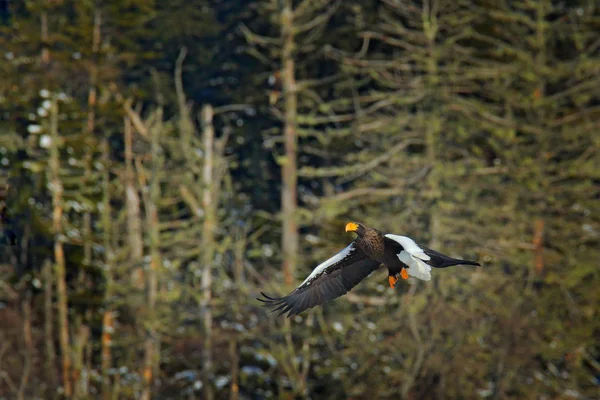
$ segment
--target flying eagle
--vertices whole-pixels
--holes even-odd
[[[285,297],[277,298],[269,296],[261,292],[264,298],[257,298],[274,311],[279,311],[278,316],[287,313],[287,317],[299,314],[306,310],[344,295],[383,264],[388,268],[390,287],[395,288],[400,276],[405,280],[410,276],[426,281],[431,279],[431,267],[444,268],[458,264],[481,266],[476,262],[452,258],[417,243],[408,237],[391,234],[385,234],[380,231],[355,222],[349,222],[345,228],[346,232],[356,232],[357,238],[337,254],[317,266],[305,280],[293,291]]]

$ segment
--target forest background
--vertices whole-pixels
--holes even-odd
[[[196,0],[151,1],[145,0],[0,0],[0,195],[8,210],[0,253],[0,399],[289,399],[293,398],[414,399],[591,399],[600,397],[600,332],[598,276],[600,249],[600,6],[594,0],[378,0]],[[317,265],[352,240],[342,229],[351,219],[412,238],[452,256],[479,260],[484,267],[436,270],[432,282],[402,282],[396,290],[388,288],[385,271],[377,272],[346,296],[289,320],[273,317],[254,299],[261,292],[285,295]],[[16,244],[10,245],[9,229],[16,233]]]

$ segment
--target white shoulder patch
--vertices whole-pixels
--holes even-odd
[[[422,260],[427,261],[431,258],[418,246],[416,242],[409,237],[391,234],[386,234],[385,237],[393,240],[400,244],[404,249],[407,252],[411,255],[416,257]]]
[[[353,241],[352,243],[335,255],[327,260],[318,265],[304,281],[297,287],[300,287],[306,284],[309,285],[311,280],[319,275],[330,266],[342,260],[347,256],[353,251],[355,250],[354,243]]]
[[[415,241],[408,237],[391,234],[386,234],[385,237],[395,241],[401,245],[404,249],[398,254],[398,258],[409,267],[407,271],[409,275],[422,280],[431,280],[431,267],[425,262],[431,259],[418,245]]]

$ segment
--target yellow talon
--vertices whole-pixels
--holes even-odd
[[[389,283],[391,288],[395,288],[396,284],[398,280],[399,279],[393,276],[389,276],[388,279],[389,279]]]

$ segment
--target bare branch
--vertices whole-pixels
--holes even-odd
[[[316,26],[327,23],[327,22],[333,15],[337,10],[342,3],[342,0],[338,0],[324,12],[319,14],[309,22],[305,24],[300,26],[296,25],[294,28],[294,33],[297,34],[308,31],[313,30]],[[298,18],[297,9],[295,12],[295,17]]]
[[[132,123],[135,127],[137,132],[141,134],[145,138],[149,139],[148,129],[145,125],[139,113],[134,110],[131,106],[132,100],[127,100],[124,105],[124,109],[129,117]]]
[[[353,179],[370,171],[386,161],[391,157],[412,144],[421,143],[421,140],[411,139],[407,139],[393,146],[390,150],[366,163],[362,164],[356,164],[344,167],[322,168],[317,169],[310,167],[304,167],[299,172],[299,176],[308,177],[333,177],[343,175],[352,175]]]
[[[249,104],[230,104],[225,106],[215,107],[214,110],[214,114],[216,115],[222,113],[232,112],[237,111],[245,111],[253,108],[253,106]]]
[[[280,46],[281,42],[281,38],[275,38],[259,35],[251,31],[245,24],[241,23],[239,27],[242,33],[248,42],[248,43],[252,45],[254,44],[266,47],[271,46]]]
[[[368,187],[355,189],[324,198],[323,201],[334,202],[342,202],[353,199],[357,197],[367,196],[380,197],[392,197],[401,195],[402,193],[406,191],[406,186],[409,186],[424,179],[431,170],[429,166],[423,168],[415,174],[412,177],[401,182],[394,183],[394,187],[390,188],[372,188]]]

